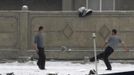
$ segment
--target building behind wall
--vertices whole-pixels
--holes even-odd
[[[22,5],[28,5],[29,6],[29,10],[44,11],[51,11],[62,10],[62,0],[0,0],[0,10],[21,10]]]
[[[22,5],[27,5],[29,6],[29,10],[42,11],[60,11],[64,10],[68,11],[66,10],[72,11],[76,10],[80,7],[82,6],[86,6],[86,0],[0,0],[0,10],[21,10]],[[134,4],[133,6],[134,0],[102,0],[102,10],[134,10]],[[88,7],[94,10],[99,10],[100,8],[100,0],[88,0],[89,4],[88,2]]]
[[[133,6],[134,1],[132,0],[102,0],[102,4],[101,9],[104,10],[127,10],[125,11],[130,10],[134,10],[134,4]],[[89,0],[89,8],[91,8],[95,10],[99,10],[100,8],[100,0]]]

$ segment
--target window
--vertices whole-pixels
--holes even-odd
[[[110,11],[108,10],[112,11],[117,10],[125,11],[123,10],[127,11],[130,10],[134,10],[134,0],[85,0],[89,3],[85,3],[88,4],[88,7],[94,10],[101,11]]]
[[[94,10],[100,10],[100,0],[88,0],[88,8],[90,8]]]
[[[114,1],[116,0],[102,0],[102,10],[115,10],[115,6],[114,3],[115,5]]]
[[[88,7],[94,10],[100,10],[98,11],[107,10],[115,10],[115,0],[88,0]]]
[[[128,10],[126,11],[130,10],[134,10],[134,0],[116,0],[116,10]]]

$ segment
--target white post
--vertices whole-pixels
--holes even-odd
[[[113,11],[115,11],[115,0],[113,0]]]
[[[102,0],[100,0],[100,13],[102,10]]]
[[[93,40],[94,48],[94,52],[95,62],[95,66],[96,74],[94,75],[98,75],[98,71],[97,64],[97,58],[96,45],[96,39],[95,41],[96,37],[96,34],[94,33],[92,33]]]
[[[86,0],[86,7],[88,10],[89,6],[89,2],[90,1]]]

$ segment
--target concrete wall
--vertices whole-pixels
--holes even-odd
[[[25,56],[31,56],[36,53],[31,48],[33,40],[33,37],[36,33],[39,26],[44,26],[45,30],[44,32],[46,51],[47,58],[60,59],[83,59],[85,55],[86,56],[92,57],[93,55],[93,44],[91,38],[92,33],[95,32],[97,35],[97,39],[96,37],[97,43],[97,47],[98,53],[102,51],[101,49],[102,45],[103,47],[104,41],[110,34],[111,29],[115,28],[119,30],[119,34],[121,37],[126,43],[129,48],[131,48],[131,51],[126,53],[121,46],[119,49],[115,50],[114,54],[110,57],[113,59],[133,59],[134,57],[133,49],[134,45],[134,39],[133,41],[134,35],[134,12],[104,12],[98,13],[100,12],[95,12],[91,15],[87,17],[82,18],[78,17],[78,13],[74,12],[59,12],[57,11],[51,12],[35,11],[37,12],[29,11],[1,11],[0,14],[0,57],[1,59],[6,58],[17,58]],[[72,51],[68,52],[61,52],[61,46],[65,46],[72,49]]]

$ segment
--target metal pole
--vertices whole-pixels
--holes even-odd
[[[93,40],[94,48],[94,52],[95,62],[95,66],[96,74],[94,75],[98,75],[98,71],[97,64],[97,58],[96,45],[96,39],[95,41],[96,37],[96,34],[94,33],[92,33]]]
[[[102,10],[102,0],[100,0],[100,13]]]
[[[115,11],[115,0],[113,0],[113,11]]]
[[[88,0],[86,0],[86,8],[88,9],[89,4]]]

